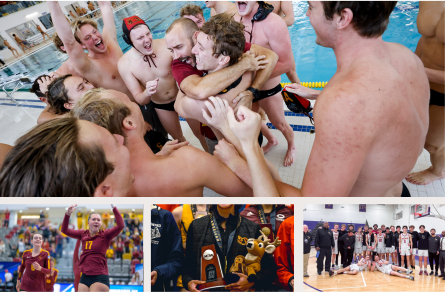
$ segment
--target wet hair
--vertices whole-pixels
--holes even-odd
[[[234,20],[233,16],[226,13],[221,13],[210,18],[210,20],[202,25],[201,32],[205,33],[213,42],[213,53],[214,57],[218,57],[222,55],[230,57],[229,66],[236,64],[239,60],[244,52],[246,40],[244,34],[244,25],[241,23]]]
[[[36,94],[39,97],[46,97],[46,95],[40,91],[40,85],[37,83],[44,77],[50,77],[47,75],[42,75],[38,77],[37,77],[34,82],[29,91],[32,93]]]
[[[186,15],[191,15],[197,17],[199,14],[203,16],[203,12],[202,8],[196,5],[192,4],[189,4],[181,8],[180,12],[180,16],[181,18],[185,16]]]
[[[74,20],[71,24],[71,29],[74,36],[76,40],[79,44],[82,44],[81,40],[78,34],[80,34],[80,28],[85,25],[89,25],[93,26],[97,31],[98,29],[97,22],[85,17],[81,17],[83,18],[78,18]]]
[[[53,42],[56,47],[56,49],[60,52],[64,54],[68,54],[67,53],[59,47],[63,46],[64,46],[64,45],[62,41],[59,37],[57,33],[58,32],[54,32],[53,36],[52,37]]]
[[[64,83],[66,79],[72,76],[71,74],[67,74],[57,78],[52,81],[48,86],[48,90],[47,94],[48,102],[51,107],[51,112],[57,115],[61,115],[66,113],[71,110],[64,108],[64,104],[69,102],[68,93]]]
[[[175,26],[181,26],[185,35],[189,40],[192,46],[194,45],[193,36],[196,31],[199,31],[199,27],[197,25],[193,20],[186,18],[181,17],[175,20],[166,31],[165,35],[172,31]]]
[[[332,21],[335,14],[340,15],[344,9],[348,8],[352,11],[353,15],[351,22],[352,26],[361,37],[374,38],[381,36],[386,29],[389,22],[389,18],[396,5],[397,1],[323,1],[323,7],[326,19]]]
[[[71,116],[82,120],[87,120],[108,130],[113,134],[117,134],[125,136],[122,128],[124,119],[132,113],[129,108],[121,102],[106,98],[101,98],[105,94],[112,94],[102,88],[94,88],[86,92],[70,113]]]
[[[77,120],[73,118],[60,118],[50,120],[35,127],[16,141],[16,145],[8,153],[0,169],[0,197],[76,197],[93,196],[96,189],[114,169],[113,165],[107,161],[103,148],[92,143],[85,144],[79,137],[79,128]]]

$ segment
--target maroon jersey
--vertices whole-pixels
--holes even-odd
[[[45,291],[50,292],[54,291],[53,287],[56,282],[58,274],[58,270],[56,269],[54,269],[54,273],[53,275],[49,275],[49,277],[46,277],[46,283],[45,281],[46,289]]]
[[[45,274],[50,274],[50,257],[49,252],[42,249],[38,255],[33,257],[32,254],[32,249],[27,250],[23,253],[22,260],[18,276],[18,280],[21,280],[21,284],[20,289],[26,291],[45,291],[45,285],[46,279]],[[35,261],[42,267],[41,271],[35,270],[32,265]],[[26,268],[25,274],[23,273]]]
[[[172,68],[172,74],[176,82],[178,83],[179,87],[184,79],[189,76],[193,75],[197,75],[201,77],[203,77],[204,76],[206,72],[197,69],[191,65],[181,61],[177,59],[173,61],[171,66]],[[244,53],[250,50],[251,46],[251,43],[245,43]]]
[[[120,234],[124,227],[124,222],[122,217],[116,207],[113,210],[117,225],[112,228],[105,230],[100,230],[95,236],[91,236],[89,230],[76,230],[68,229],[69,220],[69,216],[65,214],[64,221],[63,220],[61,231],[70,238],[81,239],[82,251],[79,264],[81,273],[89,276],[104,275],[108,275],[108,269],[107,265],[106,252],[110,245],[112,239]]]

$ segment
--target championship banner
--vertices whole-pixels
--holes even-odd
[[[366,204],[359,204],[359,212],[366,212]]]

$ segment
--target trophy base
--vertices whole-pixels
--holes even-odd
[[[201,291],[207,291],[218,290],[225,289],[223,288],[227,285],[226,284],[225,280],[221,279],[223,280],[218,280],[206,283],[197,285],[197,289]]]

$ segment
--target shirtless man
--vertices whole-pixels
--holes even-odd
[[[166,43],[164,39],[158,39],[154,40],[148,25],[141,19],[137,15],[123,19],[122,29],[124,33],[124,40],[133,47],[119,60],[118,65],[119,72],[130,91],[139,105],[145,105],[152,101],[154,107],[164,128],[173,138],[181,141],[185,141],[179,120],[178,114],[174,108],[175,101],[178,91],[175,81],[171,72],[171,64],[173,60],[172,54],[168,51]]]
[[[414,271],[410,270],[390,264],[389,261],[381,260],[380,261],[379,256],[376,255],[374,258],[375,261],[372,263],[371,272],[373,272],[376,268],[381,272],[389,275],[396,276],[412,280],[414,281],[414,276],[410,275]],[[400,273],[400,272],[404,272],[405,274]]]
[[[244,24],[244,33],[247,41],[269,49],[275,52],[279,58],[271,77],[261,89],[260,96],[253,100],[253,110],[257,112],[260,106],[266,113],[271,122],[284,136],[288,144],[288,149],[284,161],[284,166],[291,166],[294,161],[296,153],[293,130],[285,119],[283,101],[281,94],[281,74],[286,73],[292,83],[300,83],[295,70],[296,67],[292,51],[290,36],[286,25],[283,19],[279,16],[273,13],[273,7],[263,2],[259,3],[255,2],[246,2],[236,1],[238,12],[234,19]],[[278,145],[278,139],[272,139],[264,148],[264,152],[267,153],[271,147]],[[251,22],[261,5],[263,13],[261,17],[256,17],[258,20]]]
[[[9,51],[10,49],[13,54],[15,58],[19,57],[20,55],[17,50],[18,49],[16,49],[10,45],[10,44],[5,38],[4,40],[4,44],[7,48],[8,46]]]
[[[235,105],[235,110],[242,104],[251,102],[253,95],[252,91],[258,90],[266,82],[272,71],[277,60],[276,54],[271,51],[255,45],[250,46],[250,51],[257,57],[245,54],[241,60],[234,65],[226,67],[215,72],[204,76],[204,72],[196,69],[196,61],[191,49],[195,46],[193,39],[194,35],[198,33],[198,28],[195,23],[187,19],[181,18],[174,21],[172,25],[167,29],[165,37],[168,49],[172,52],[175,59],[172,64],[172,72],[177,82],[180,89],[179,98],[183,97],[183,93],[194,102],[200,104],[191,115],[192,118],[187,120],[196,137],[200,140],[202,146],[207,152],[207,146],[206,141],[200,132],[199,123],[197,120],[202,120],[202,114],[200,109],[206,109],[203,101],[211,96],[216,95],[230,87],[243,74],[247,71],[254,71],[259,70],[248,90],[241,91],[236,98],[239,102]],[[225,99],[228,94],[233,94],[232,90],[223,94]],[[265,56],[266,61],[262,60]]]
[[[444,24],[445,10],[445,2],[420,1],[419,4],[419,11],[417,21],[418,31],[422,36],[420,39],[415,54],[419,56],[425,67],[425,71],[429,81],[430,89],[429,116],[429,126],[424,147],[430,154],[430,158],[432,166],[420,172],[412,173],[406,177],[407,181],[414,184],[424,185],[432,183],[433,181],[445,178],[445,113],[444,109],[445,95],[445,70],[444,66],[445,34]]]
[[[68,74],[79,77],[83,77],[74,69],[73,63],[72,65],[71,61],[69,57],[55,72],[58,76],[68,75]],[[59,37],[58,36],[57,32],[56,31],[53,35],[53,42],[56,47],[57,50],[63,54],[67,54],[63,43]],[[88,55],[87,53],[84,54]],[[54,77],[56,76],[51,76]]]
[[[214,16],[218,14],[226,12],[230,15],[234,15],[238,12],[237,8],[235,4],[229,1],[205,1],[206,6],[207,8],[211,8],[211,16]]]
[[[372,262],[369,255],[367,255],[366,258],[361,258],[358,262],[357,260],[357,264],[352,264],[342,269],[336,270],[330,270],[329,272],[329,276],[334,276],[339,274],[343,274],[355,275],[363,271],[367,268],[370,269],[371,267]]]
[[[28,42],[21,39],[17,36],[14,34],[12,34],[12,35],[17,43],[18,44],[20,45],[24,53],[25,51],[26,53],[26,49],[27,47],[29,51],[30,49],[30,44]]]
[[[125,137],[125,145],[129,148],[131,171],[135,178],[134,186],[129,195],[134,196],[202,196],[204,186],[226,196],[252,196],[252,191],[236,175],[220,162],[209,154],[194,147],[182,147],[167,157],[155,156],[145,142],[143,137],[144,133],[144,120],[137,105],[131,101],[125,94],[116,91],[95,89],[87,93],[72,111],[73,115],[81,119],[87,119],[100,124],[112,131],[122,133]]]
[[[37,25],[36,27],[39,31],[41,34],[43,38],[43,41],[46,42],[45,39],[45,34],[48,38],[49,40],[50,38],[50,36],[45,32],[44,32],[40,26],[41,25]]]
[[[278,15],[282,17],[285,22],[287,26],[291,26],[294,24],[294,20],[295,20],[292,1],[268,1],[267,3],[271,4],[274,8],[273,12]]]
[[[67,23],[60,6],[58,2],[48,2],[50,8],[53,21],[58,35],[62,41],[74,68],[79,74],[88,80],[96,87],[100,87],[118,90],[124,93],[134,100],[132,95],[118,71],[117,65],[119,58],[123,56],[122,51],[117,41],[116,28],[113,13],[109,2],[99,1],[99,5],[101,9],[104,23],[103,36],[98,32],[96,23],[88,19],[78,19],[73,24],[74,36],[69,24]],[[84,49],[88,50],[88,55],[84,54]]]
[[[200,29],[203,25],[204,25],[205,21],[202,8],[200,6],[192,4],[189,4],[181,8],[180,13],[180,17],[183,17],[188,18],[194,21]]]

